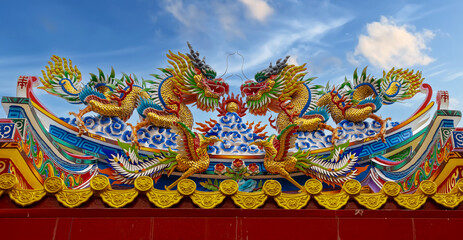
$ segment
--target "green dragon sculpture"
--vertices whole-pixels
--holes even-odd
[[[115,171],[115,178],[125,184],[132,184],[135,179],[140,176],[148,176],[155,178],[166,172],[169,176],[175,169],[184,173],[179,178],[170,185],[165,188],[169,190],[176,186],[180,180],[187,178],[196,173],[200,173],[206,170],[210,164],[210,160],[207,151],[208,146],[213,144],[218,141],[222,141],[215,136],[207,137],[201,134],[193,133],[184,123],[178,122],[172,124],[174,130],[179,136],[177,139],[177,152],[170,150],[166,152],[155,153],[151,156],[143,157],[139,155],[138,150],[136,146],[120,142],[119,143],[125,154],[112,154],[107,160],[108,162]]]
[[[383,70],[383,78],[376,79],[366,73],[367,69],[366,66],[359,77],[356,69],[353,74],[353,81],[351,82],[346,79],[339,87],[337,91],[335,87],[331,91],[325,88],[326,92],[317,102],[318,107],[328,107],[334,121],[338,123],[344,119],[356,123],[361,122],[370,117],[381,124],[381,130],[371,139],[376,139],[380,138],[385,141],[386,122],[391,118],[383,119],[374,113],[379,110],[383,104],[388,105],[401,100],[412,98],[419,90],[424,78],[421,78],[421,72],[414,73],[414,70],[392,69],[387,73]]]
[[[289,173],[298,171],[327,183],[341,186],[344,182],[358,175],[357,171],[354,167],[358,159],[357,155],[350,153],[343,154],[349,143],[349,142],[343,144],[335,147],[330,156],[323,158],[311,155],[309,151],[305,151],[299,150],[294,153],[290,153],[289,149],[293,148],[297,135],[293,133],[300,127],[296,124],[291,124],[281,131],[281,132],[276,138],[274,134],[266,140],[258,140],[249,144],[259,146],[265,149],[264,167],[270,174],[278,174],[296,186],[302,191],[306,191],[304,187],[294,180]]]
[[[121,118],[124,122],[129,119],[134,110],[143,99],[150,98],[144,87],[145,82],[142,81],[142,86],[133,85],[139,82],[135,76],[135,80],[130,76],[124,74],[121,79],[115,78],[114,68],[112,69],[111,74],[106,77],[101,69],[99,69],[99,75],[91,74],[90,82],[83,86],[81,82],[82,78],[81,73],[77,67],[72,65],[72,61],[68,61],[64,58],[53,55],[49,63],[50,67],[46,66],[46,72],[42,70],[43,78],[40,78],[43,85],[39,88],[44,90],[51,94],[58,96],[74,104],[86,104],[85,108],[77,113],[69,112],[76,117],[76,123],[79,128],[79,136],[88,131],[82,120],[83,115],[89,112],[95,112],[103,116]]]
[[[139,115],[144,119],[135,126],[132,126],[133,130],[133,143],[139,146],[137,135],[137,131],[141,128],[151,125],[167,128],[171,128],[173,122],[183,122],[187,127],[192,128],[193,122],[193,117],[191,112],[187,105],[195,103],[200,110],[207,111],[212,111],[218,106],[220,98],[229,91],[229,86],[220,78],[216,78],[216,73],[210,66],[205,63],[205,59],[199,59],[199,53],[194,51],[190,44],[188,44],[191,53],[185,54],[180,53],[176,54],[169,52],[167,56],[172,67],[161,69],[163,75],[151,75],[157,79],[156,81],[148,81],[152,84],[149,91],[150,99],[142,99],[137,110]]]
[[[327,129],[333,133],[332,141],[333,145],[338,138],[337,131],[338,130],[325,123],[329,120],[329,109],[326,107],[319,107],[316,105],[319,95],[317,89],[322,87],[317,85],[313,86],[311,83],[315,78],[304,79],[306,72],[305,64],[301,66],[287,65],[288,56],[284,60],[279,59],[273,67],[271,63],[269,67],[257,73],[254,81],[250,80],[241,85],[241,93],[246,96],[246,103],[250,113],[257,115],[265,115],[268,110],[278,113],[276,128],[278,132],[292,124],[296,124],[300,126],[298,130],[311,132],[312,131]]]

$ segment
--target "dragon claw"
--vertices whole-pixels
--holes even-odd
[[[370,118],[371,118],[376,121],[380,123],[381,125],[381,127],[379,133],[375,135],[375,136],[370,139],[375,140],[376,140],[380,137],[383,142],[386,142],[385,136],[386,132],[386,125],[387,121],[393,120],[389,117],[383,120],[379,116],[372,114],[371,113]]]
[[[337,127],[333,130],[333,134],[332,137],[331,142],[334,147],[336,140],[339,140],[340,138],[338,134],[338,130],[342,130],[342,127]]]
[[[83,134],[88,132],[88,129],[83,122],[80,116],[78,116],[80,115],[73,112],[69,112],[69,114],[75,116],[76,120],[77,128],[78,126],[79,131],[77,135],[79,137],[81,137]]]
[[[132,145],[135,145],[139,151],[141,148],[141,146],[138,140],[137,131],[137,129],[130,123],[126,123],[126,125],[132,129]]]

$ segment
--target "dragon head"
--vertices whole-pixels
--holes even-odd
[[[199,109],[207,111],[214,110],[219,104],[219,99],[226,93],[228,94],[229,89],[229,85],[220,78],[216,78],[216,74],[215,70],[210,67],[205,61],[205,57],[201,60],[199,56],[199,52],[193,50],[192,46],[187,42],[190,52],[186,54],[191,62],[192,68],[193,81],[188,82],[191,93],[196,94],[196,103]]]
[[[256,141],[250,143],[249,146],[254,145],[259,147],[268,148],[274,148],[273,143],[270,141],[265,140],[261,139],[257,139]]]
[[[220,139],[216,136],[212,136],[208,137],[202,135],[198,135],[202,137],[200,137],[199,147],[197,148],[202,148],[207,149],[208,146],[212,146],[213,145],[217,142],[222,142],[224,141]]]
[[[246,96],[246,103],[250,113],[257,115],[265,115],[270,106],[271,110],[275,109],[273,105],[274,101],[279,99],[283,93],[285,87],[286,79],[288,73],[288,69],[295,67],[294,65],[287,66],[287,62],[290,56],[285,57],[287,58],[277,60],[275,66],[270,63],[269,67],[260,71],[255,75],[254,80],[247,80],[241,87],[242,94]]]
[[[219,101],[222,96],[229,91],[229,85],[224,82],[222,78],[216,78],[216,73],[210,66],[205,63],[205,58],[201,59],[199,57],[199,52],[193,50],[193,49],[189,43],[190,52],[186,54],[179,53],[175,54],[170,51],[167,55],[171,67],[159,69],[164,73],[161,75],[151,74],[159,81],[150,81],[152,84],[150,92],[153,95],[159,94],[174,95],[169,92],[160,93],[159,86],[161,83],[168,79],[172,80],[173,84],[173,90],[175,95],[180,96],[182,102],[186,104],[196,103],[199,109],[206,111],[212,111],[219,105]]]

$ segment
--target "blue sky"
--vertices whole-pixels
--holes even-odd
[[[52,54],[72,59],[82,72],[85,81],[89,80],[88,73],[95,73],[98,67],[108,72],[112,65],[117,73],[133,73],[148,80],[151,73],[159,73],[157,68],[167,66],[166,54],[168,50],[184,52],[188,50],[186,40],[191,43],[217,72],[219,76],[225,73],[231,91],[239,94],[239,86],[247,78],[252,78],[257,71],[267,67],[270,62],[290,54],[292,63],[308,63],[309,76],[317,76],[317,84],[340,83],[346,76],[351,79],[354,69],[368,66],[369,73],[379,77],[382,71],[394,66],[420,70],[435,92],[442,90],[449,90],[451,108],[461,110],[463,102],[460,92],[463,87],[463,26],[463,1],[447,1],[440,3],[436,1],[315,1],[281,0],[197,1],[175,0],[155,1],[140,0],[136,1],[5,1],[0,10],[0,78],[1,83],[0,96],[14,96],[16,81],[19,75],[30,75],[41,76],[41,72]],[[396,121],[401,121],[414,112],[424,98],[423,94],[418,94],[413,99],[382,108],[378,113],[384,117],[391,116]],[[67,116],[67,111],[78,109],[55,96],[49,95],[42,90],[35,90],[39,97],[57,116]],[[195,120],[201,122],[211,116],[195,111]],[[249,119],[267,121],[265,117],[248,117]],[[6,117],[2,111],[0,117]]]

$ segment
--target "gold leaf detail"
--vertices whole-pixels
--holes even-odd
[[[434,195],[436,193],[437,189],[437,185],[433,182],[429,180],[425,180],[423,181],[422,181],[419,187],[422,192],[427,195]]]
[[[205,209],[209,209],[213,208],[219,204],[225,199],[225,195],[224,195],[220,192],[205,192],[195,191],[195,193],[190,196],[190,197],[195,204],[201,208]]]
[[[62,204],[67,207],[72,208],[76,207],[86,202],[93,195],[93,191],[90,189],[85,189],[73,190],[65,189],[60,192],[56,193],[55,195],[58,201]]]
[[[150,191],[146,193],[147,198],[148,197],[149,201],[153,203],[156,206],[160,208],[168,208],[176,204],[181,200],[183,196],[177,191],[168,191],[156,189],[151,189]]]
[[[381,192],[377,193],[367,193],[356,196],[355,197],[355,198],[359,204],[367,208],[368,209],[374,210],[378,209],[384,205],[387,201],[388,197],[387,195]]]
[[[131,202],[138,196],[138,191],[134,189],[130,189],[128,190],[109,190],[105,191],[102,193],[100,195],[103,201],[112,207],[118,208],[122,207]]]
[[[107,177],[103,175],[97,175],[91,179],[90,185],[92,189],[96,191],[100,191],[104,190],[109,187],[109,181]]]
[[[457,187],[460,192],[463,193],[463,179],[459,179],[457,182]]]
[[[238,191],[239,187],[237,182],[231,179],[227,179],[220,183],[219,189],[223,194],[228,195],[232,195],[236,193]]]
[[[145,176],[141,176],[136,179],[134,183],[135,188],[139,191],[145,192],[148,191],[153,188],[153,181],[151,177]]]
[[[357,180],[351,179],[344,183],[342,188],[347,194],[352,195],[356,195],[360,193],[361,188],[361,184]]]
[[[196,189],[196,184],[193,180],[189,179],[184,179],[180,181],[177,186],[177,190],[180,194],[185,195],[190,195],[194,193]]]
[[[8,190],[13,188],[17,183],[18,182],[17,177],[10,173],[5,173],[1,175],[0,176],[0,189]]]
[[[25,190],[21,189],[14,189],[8,192],[10,197],[13,201],[19,205],[24,206],[29,205],[38,201],[42,199],[46,194],[46,192],[42,189],[38,190],[34,190],[26,189]]]
[[[408,209],[415,210],[419,208],[426,202],[427,198],[427,196],[423,194],[417,193],[413,193],[415,194],[401,194],[394,198],[395,200],[399,205]]]
[[[282,189],[281,185],[278,181],[274,180],[266,180],[263,186],[263,190],[265,194],[269,196],[273,196],[273,197],[278,195],[281,193]]]
[[[344,206],[347,202],[349,199],[349,195],[344,192],[341,192],[341,193],[329,195],[327,194],[318,195],[314,196],[318,203],[319,204],[324,207],[330,210],[337,210]]]
[[[267,196],[262,192],[255,192],[251,193],[243,192],[237,192],[236,194],[232,196],[232,199],[236,205],[237,205],[244,209],[255,209],[263,205],[267,199]]]
[[[289,194],[285,193],[281,193],[281,195],[274,198],[278,205],[283,208],[286,209],[300,209],[306,206],[310,198],[310,195],[305,194],[307,193]]]
[[[318,180],[314,179],[310,179],[306,181],[304,187],[307,191],[308,193],[312,195],[316,195],[320,193],[321,192],[323,187],[321,182]]]
[[[431,197],[433,198],[435,202],[448,208],[454,208],[458,206],[463,200],[463,194],[462,194],[458,192],[456,193],[449,193],[447,194],[437,193],[433,196]]]
[[[382,191],[389,196],[393,197],[397,196],[400,192],[400,187],[397,183],[392,181],[389,181],[383,184]]]
[[[61,178],[54,176],[52,177],[50,177],[45,180],[44,185],[45,191],[47,191],[49,193],[56,193],[62,190],[64,186],[64,182]]]

